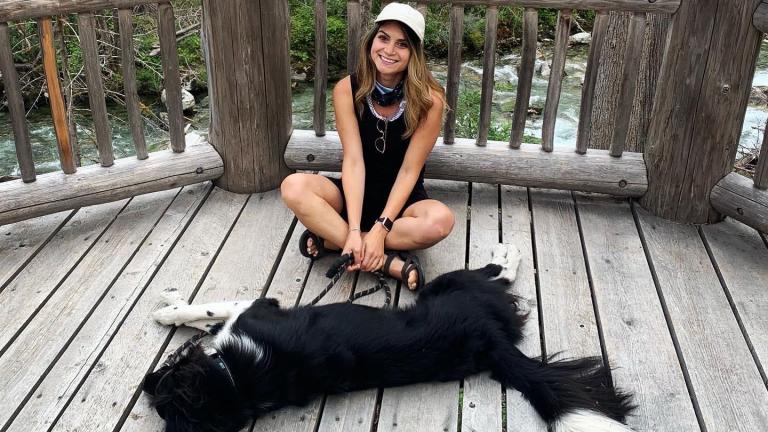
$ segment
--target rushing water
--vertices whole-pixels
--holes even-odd
[[[569,50],[555,133],[556,147],[575,148],[582,84],[585,72],[588,52],[587,47],[575,47]],[[499,59],[495,71],[495,89],[493,97],[492,129],[506,133],[511,122],[517,87],[517,70],[520,60],[519,51]],[[55,136],[48,109],[38,109],[29,113],[27,117],[35,162],[39,173],[59,170]],[[768,117],[768,106],[749,106],[745,118],[740,143],[741,151],[757,148],[762,140],[762,131]],[[0,175],[18,175],[18,170],[9,115],[7,111],[0,111]],[[110,106],[109,111],[113,132],[115,157],[119,158],[135,154],[128,125],[125,110],[117,106]],[[296,129],[312,129],[312,106],[313,90],[310,84],[298,84],[293,93],[293,124]],[[83,164],[97,163],[93,127],[87,110],[78,110],[76,116],[78,139],[81,148]],[[460,92],[465,98],[478,95],[481,87],[482,65],[479,60],[466,62],[461,69]],[[145,123],[145,132],[148,148],[152,151],[168,146],[168,133],[148,119]],[[207,133],[209,114],[206,98],[199,102],[195,115],[190,115],[190,130],[203,134]],[[537,73],[534,78],[530,106],[540,108],[544,106],[548,80]],[[763,44],[753,85],[768,86],[768,43]],[[530,116],[526,123],[525,136],[541,137],[542,116]],[[445,86],[447,68],[445,64],[432,64],[431,68],[439,81]],[[326,129],[335,130],[333,113],[329,97]],[[467,104],[459,104],[456,117],[467,118],[462,109],[466,109]],[[551,52],[545,52],[544,62],[551,61]]]

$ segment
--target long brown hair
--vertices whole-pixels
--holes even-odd
[[[403,138],[410,137],[416,130],[421,120],[425,117],[433,105],[432,95],[436,95],[442,102],[445,108],[445,93],[443,88],[435,79],[428,68],[423,46],[415,33],[406,26],[394,20],[402,29],[407,36],[410,55],[404,79],[404,97],[407,102],[404,113],[406,128]],[[359,114],[362,115],[366,98],[373,90],[375,85],[376,67],[370,56],[370,52],[374,39],[383,23],[375,23],[371,30],[366,34],[361,42],[357,70],[358,89],[354,96],[354,102]]]

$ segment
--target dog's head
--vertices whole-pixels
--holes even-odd
[[[240,430],[253,415],[244,407],[228,371],[222,369],[220,361],[205,352],[201,346],[194,344],[176,355],[173,362],[167,362],[161,368],[145,377],[143,390],[152,396],[154,406],[159,414],[166,422],[166,432],[224,432]]]

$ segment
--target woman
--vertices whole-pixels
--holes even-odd
[[[424,187],[424,164],[439,135],[445,103],[443,90],[428,70],[423,48],[424,18],[417,10],[405,4],[391,3],[382,9],[373,28],[363,39],[356,74],[343,78],[334,88],[333,95],[336,123],[343,150],[341,181],[317,175],[296,173],[287,177],[281,187],[283,199],[307,229],[301,239],[301,254],[315,258],[332,249],[354,254],[354,262],[348,270],[376,271],[380,269],[401,280],[412,290],[424,285],[424,273],[415,257],[407,253],[385,253],[385,249],[403,251],[430,247],[446,237],[454,226],[454,216],[446,205],[428,197]]]

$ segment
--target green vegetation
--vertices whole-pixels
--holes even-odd
[[[477,138],[479,131],[479,119],[481,100],[481,92],[478,90],[464,90],[460,92],[456,110],[456,118],[455,135],[458,137]],[[488,139],[492,141],[510,141],[512,123],[511,119],[511,113],[503,113],[510,115],[510,117],[501,121],[492,121],[489,130]],[[529,135],[524,135],[523,142],[534,144],[541,144],[541,138]]]

